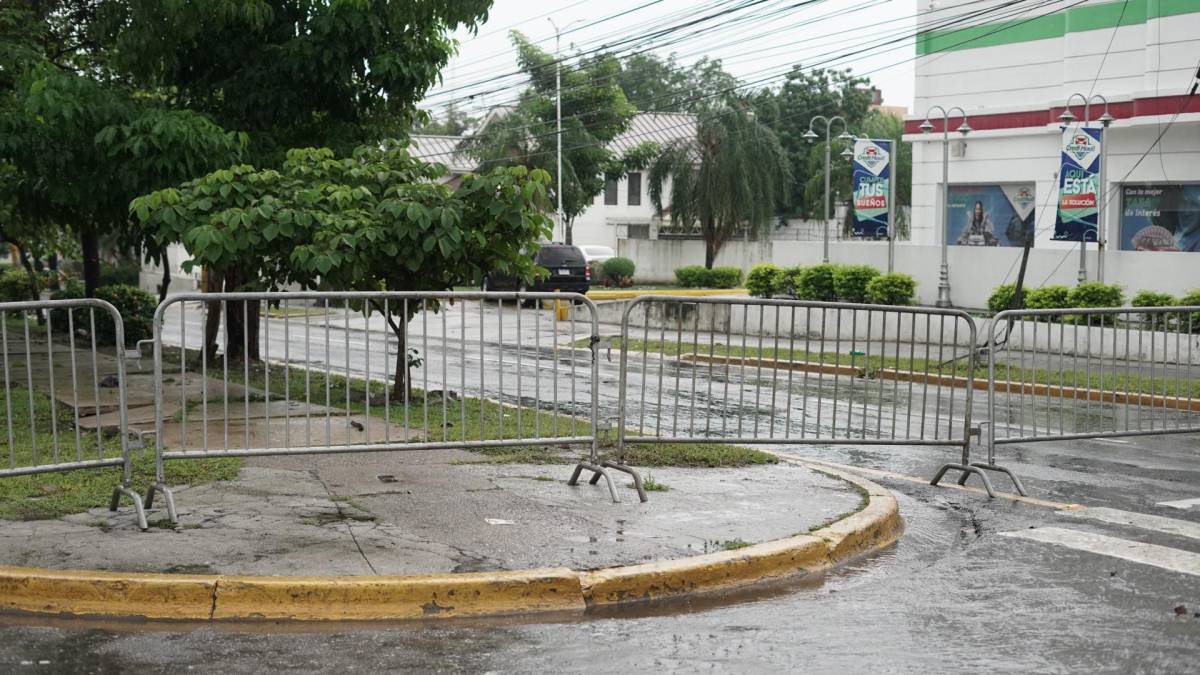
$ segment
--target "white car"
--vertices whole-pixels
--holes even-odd
[[[580,245],[578,247],[583,253],[588,263],[597,262],[602,263],[616,256],[615,252],[611,247],[598,245]]]

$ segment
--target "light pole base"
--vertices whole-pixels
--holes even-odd
[[[949,308],[953,306],[951,301],[948,269],[948,265],[943,263],[940,270],[939,277],[938,293],[936,302],[936,306],[940,308]]]

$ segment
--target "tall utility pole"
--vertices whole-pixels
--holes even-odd
[[[949,125],[951,113],[957,111],[963,120],[957,131],[965,137],[972,130],[968,123],[965,111],[960,107],[952,107],[949,111],[936,104],[928,110],[924,120],[920,126],[922,133],[929,133],[934,127],[930,119],[932,112],[940,111],[943,118],[943,163],[942,194],[942,208],[940,213],[941,255],[938,292],[936,307],[952,307],[950,293],[948,263],[949,215],[948,192],[949,138]]]
[[[818,121],[822,121],[825,126],[824,198],[824,206],[822,216],[824,222],[823,243],[823,263],[830,263],[830,222],[832,218],[830,211],[830,199],[831,131],[832,126],[835,121],[841,121],[844,130],[837,138],[841,140],[854,140],[854,136],[849,133],[846,121],[840,116],[835,116],[831,118],[819,115],[811,119],[808,130],[801,136],[811,144],[819,137],[813,130],[813,124]],[[849,147],[842,152],[842,157],[850,157],[854,154]]]
[[[1059,117],[1064,131],[1076,118],[1070,109],[1071,103],[1076,97],[1084,101],[1084,118],[1083,127],[1087,127],[1091,121],[1090,114],[1090,106],[1092,102],[1098,100],[1104,104],[1104,113],[1097,119],[1102,124],[1100,139],[1100,168],[1096,193],[1097,205],[1098,281],[1104,282],[1104,259],[1106,236],[1106,191],[1105,182],[1107,178],[1106,169],[1107,150],[1106,145],[1106,130],[1114,119],[1109,113],[1107,99],[1099,93],[1089,97],[1081,93],[1074,93],[1068,98],[1063,112]],[[1079,283],[1085,283],[1087,279],[1086,252],[1086,233],[1081,235],[1079,268],[1077,279]]]
[[[556,217],[556,227],[561,233],[563,243],[572,244],[571,232],[567,228],[563,209],[562,170],[561,75],[560,37],[562,32],[552,18],[547,17],[555,31],[556,41],[555,54],[556,76],[556,144],[557,165],[556,174],[556,198],[557,202]],[[563,28],[568,28],[572,25],[583,20],[575,20]]]

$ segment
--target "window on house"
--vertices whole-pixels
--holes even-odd
[[[628,188],[627,197],[627,204],[631,206],[636,206],[641,205],[642,189],[641,191],[642,175],[640,172],[632,172],[628,174],[627,181]]]
[[[605,183],[604,198],[604,205],[618,205],[618,181],[614,179],[607,179]]]

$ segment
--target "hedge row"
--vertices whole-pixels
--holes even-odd
[[[908,275],[895,273],[883,274],[876,268],[866,265],[840,265],[824,264],[806,267],[782,268],[769,262],[754,266],[747,276],[746,290],[756,297],[790,296],[801,300],[899,305],[912,304],[915,298],[916,282]]]
[[[679,267],[675,271],[676,278],[680,286],[691,288],[708,288],[729,289],[738,287],[742,281],[742,271],[734,267],[718,267],[709,269],[699,265]]]
[[[1117,285],[1088,282],[1072,287],[1053,285],[1025,290],[1022,307],[1029,309],[1062,309],[1113,308],[1124,307],[1125,296],[1122,288]],[[1131,307],[1148,307],[1200,306],[1200,288],[1179,298],[1163,292],[1141,291],[1130,300]],[[1003,285],[994,290],[988,300],[988,309],[994,312],[1006,310],[1011,306],[1015,292],[1015,285]],[[1166,328],[1173,319],[1165,315],[1144,314],[1143,321],[1158,328]],[[1200,332],[1200,313],[1194,313],[1190,321],[1193,331]],[[1099,318],[1092,318],[1092,322],[1098,325],[1103,321]],[[1188,326],[1181,326],[1184,331]]]

